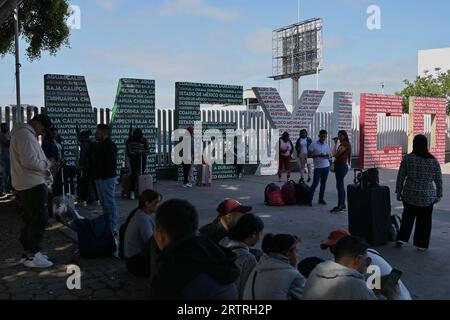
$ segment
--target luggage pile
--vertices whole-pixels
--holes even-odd
[[[283,206],[304,205],[308,204],[309,200],[310,187],[307,185],[303,179],[300,179],[299,183],[295,183],[295,182],[291,180],[287,182],[280,188],[277,184],[273,183],[269,184],[266,188],[264,194],[265,204],[269,206],[276,206],[278,207]]]

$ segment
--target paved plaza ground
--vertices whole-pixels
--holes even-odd
[[[67,235],[71,233],[56,221],[52,221],[46,233],[44,244],[45,251],[55,263],[54,267],[47,270],[32,270],[24,268],[19,262],[21,251],[20,243],[17,241],[20,228],[20,218],[14,203],[11,199],[2,199],[0,205],[0,299],[146,299],[149,284],[128,274],[120,260],[109,258],[85,260],[75,254],[77,244]],[[216,215],[215,209],[220,201],[227,197],[233,197],[246,204],[252,205],[255,213],[263,219],[266,225],[265,232],[292,233],[301,237],[300,257],[317,256],[325,259],[330,258],[329,253],[320,250],[319,245],[322,240],[326,239],[330,231],[340,228],[347,228],[348,214],[333,215],[328,212],[337,202],[334,175],[330,175],[326,196],[329,206],[319,206],[316,199],[313,208],[295,206],[279,208],[268,207],[263,204],[263,190],[267,184],[274,181],[274,177],[245,176],[241,181],[230,180],[214,181],[213,187],[195,187],[191,189],[183,189],[178,182],[170,181],[159,181],[155,188],[163,194],[165,200],[172,198],[180,198],[189,200],[198,208],[202,224],[210,222]],[[377,248],[394,267],[404,271],[403,281],[410,290],[414,299],[450,299],[450,199],[447,191],[450,184],[450,166],[444,168],[444,200],[435,207],[431,245],[430,250],[424,253],[417,252],[410,244],[401,249],[394,248],[392,244]],[[381,183],[391,188],[393,213],[401,214],[403,205],[395,200],[394,188],[397,170],[381,170]],[[81,290],[69,291],[66,287],[66,267],[71,264],[79,265],[82,271]],[[121,223],[136,204],[135,200],[118,200],[119,213]],[[85,217],[92,217],[99,213],[97,207],[80,210]],[[353,175],[349,172],[346,183],[352,183]]]

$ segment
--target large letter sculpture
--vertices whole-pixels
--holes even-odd
[[[350,141],[352,141],[352,118],[353,98],[353,94],[349,92],[334,92],[333,119],[333,135],[336,135],[339,130],[345,130],[348,134]]]
[[[112,112],[111,120],[112,138],[118,148],[118,155],[117,159],[119,168],[128,166],[125,147],[126,142],[131,132],[135,129],[141,129],[149,144],[150,152],[147,157],[147,161],[145,173],[151,175],[156,183],[156,152],[155,148],[156,144],[155,111],[155,81],[143,79],[129,79],[123,78],[119,80],[115,102]]]
[[[45,106],[47,115],[51,118],[53,123],[58,129],[61,136],[64,140],[64,157],[70,165],[76,165],[78,156],[77,129],[82,130],[94,130],[96,122],[92,108],[86,83],[84,76],[48,74],[44,76],[44,84]]]
[[[425,133],[424,121],[424,117],[426,114],[431,115],[431,146],[430,151],[442,165],[445,163],[446,134],[446,99],[440,98],[410,97],[409,106],[409,121],[408,144],[408,152],[412,152],[413,146],[413,140],[416,135]]]
[[[279,130],[281,133],[286,131],[290,133],[291,138],[294,142],[299,137],[300,129],[307,129],[311,123],[326,91],[318,91],[312,90],[304,91],[297,104],[294,108],[292,114],[288,111],[276,88],[261,88],[255,87],[253,90],[264,112],[272,127]],[[260,168],[261,175],[272,175],[276,173],[276,162],[272,165],[265,165]]]
[[[365,169],[377,167],[380,168],[398,168],[402,159],[402,146],[388,146],[381,150],[377,150],[377,114],[384,114],[388,116],[402,117],[402,98],[394,96],[386,95],[369,94],[363,93],[361,97],[360,140],[360,167]]]

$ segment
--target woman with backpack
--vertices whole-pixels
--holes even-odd
[[[287,181],[288,179],[289,181],[291,172],[290,168],[290,164],[294,150],[294,147],[291,140],[288,132],[284,132],[279,140],[279,168],[278,173],[279,181],[281,183],[283,164],[287,175]]]
[[[297,269],[298,259],[297,253],[298,251],[299,240],[296,236],[284,234],[268,234],[263,238],[262,249],[266,254],[262,257],[248,278],[245,288],[243,298],[245,300],[301,300],[303,297],[303,291],[306,280]]]
[[[236,224],[229,231],[229,237],[223,239],[220,244],[224,247],[231,250],[236,255],[235,264],[240,269],[240,275],[236,281],[236,285],[239,295],[239,299],[242,299],[246,283],[250,274],[253,270],[257,263],[257,258],[251,250],[259,241],[262,232],[264,228],[264,224],[261,218],[249,213],[241,217]]]
[[[404,242],[408,242],[411,235],[414,224],[416,223],[414,239],[414,244],[419,251],[424,251],[429,248],[432,226],[432,216],[434,204],[438,203],[443,198],[443,187],[442,174],[439,162],[436,159],[428,150],[428,139],[423,135],[417,135],[413,141],[413,150],[411,154],[406,155],[401,163],[397,178],[396,191],[398,201],[402,201],[404,205],[404,211],[400,230],[397,241],[397,246],[401,247]]]
[[[345,202],[346,196],[344,181],[345,177],[348,172],[351,159],[351,153],[352,149],[347,132],[344,130],[338,131],[338,137],[333,139],[334,141],[334,147],[332,151],[332,156],[335,158],[334,163],[334,169],[336,177],[336,186],[338,193],[338,205],[329,212],[334,213],[342,213],[346,208]]]
[[[154,214],[162,200],[162,195],[152,190],[146,190],[139,195],[139,206],[131,212],[126,221],[121,227],[119,232],[120,234],[121,256],[125,259],[127,270],[134,275],[140,277],[149,276],[150,272],[150,260],[142,259],[142,252],[145,247],[148,247],[148,243],[151,239],[153,235],[153,231],[155,224],[155,219]]]

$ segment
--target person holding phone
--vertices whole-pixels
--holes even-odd
[[[334,164],[334,169],[336,177],[336,186],[338,193],[338,205],[330,211],[332,213],[339,213],[343,212],[346,208],[345,202],[346,196],[344,181],[346,175],[347,175],[351,158],[351,151],[352,149],[347,132],[344,129],[338,132],[338,137],[334,138],[334,146],[332,154],[335,159]]]
[[[387,280],[394,269],[392,267],[379,252],[371,248],[367,248],[367,255],[371,262],[370,265],[379,267],[380,271],[382,288],[375,293],[379,296],[383,296],[389,300],[412,300],[409,290],[401,280],[395,282],[393,277]],[[319,247],[323,250],[329,250],[332,254],[337,243],[341,238],[352,235],[346,230],[340,229],[342,230],[336,230],[331,232],[327,240],[323,241]],[[386,286],[385,281],[389,281]],[[389,285],[393,283],[396,284]],[[395,285],[398,284],[398,287]]]
[[[326,142],[328,135],[327,130],[321,130],[319,134],[319,140],[314,142],[309,146],[308,151],[308,157],[313,158],[314,160],[314,174],[313,183],[310,190],[309,202],[309,206],[312,206],[312,203],[314,196],[315,191],[320,182],[319,204],[323,205],[327,204],[324,199],[326,185],[329,173],[330,164],[331,148]]]
[[[397,246],[401,247],[404,243],[408,242],[415,222],[416,225],[414,239],[414,244],[419,251],[426,251],[429,247],[432,227],[432,215],[434,205],[442,199],[443,195],[443,189],[442,174],[439,162],[436,159],[428,150],[428,139],[423,135],[417,135],[413,141],[413,152],[404,157],[398,173],[396,188],[397,200],[403,202],[404,208],[401,227],[397,241]]]

